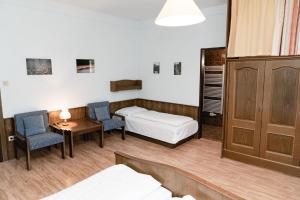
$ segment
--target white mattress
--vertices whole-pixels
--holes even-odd
[[[41,200],[172,200],[172,193],[168,190],[161,186],[162,185],[151,176],[139,173],[130,168],[126,166],[121,164],[122,165],[115,165],[104,170],[70,187],[59,192],[44,198]],[[196,200],[192,198],[186,200]]]
[[[152,177],[148,175],[141,174],[124,165],[115,165],[104,170],[74,185],[70,187],[52,195],[43,199],[44,200],[97,200],[101,199],[106,200],[145,200],[143,199],[151,200],[155,199],[147,199],[150,195],[158,191],[156,194],[156,198],[158,198],[160,194],[164,197],[166,196],[166,192],[158,189],[162,188],[161,184]]]
[[[147,197],[142,200],[168,200],[172,199],[172,195],[171,191],[168,190],[163,187],[161,187],[155,191],[147,196]]]
[[[133,115],[129,116],[125,116],[126,123],[126,130],[138,134],[159,140],[165,142],[172,144],[175,144],[181,140],[182,140],[194,134],[198,131],[198,123],[196,120],[192,120],[183,124],[183,125],[178,126],[174,126],[164,123],[157,121],[149,120],[141,118],[136,117]]]

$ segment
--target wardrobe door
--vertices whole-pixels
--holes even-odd
[[[261,120],[262,103],[263,95],[263,89],[264,73],[265,61],[243,61],[241,62],[229,62],[228,68],[229,66],[228,89],[228,100],[227,104],[228,108],[228,114],[227,118],[228,122],[227,127],[227,148],[230,150],[246,154],[258,156],[259,155]]]
[[[261,146],[261,157],[289,164],[299,165],[300,142],[299,138],[300,130],[300,84],[300,60],[287,60],[269,61],[266,63],[265,80],[265,84],[264,88],[265,92],[263,107],[262,127]]]

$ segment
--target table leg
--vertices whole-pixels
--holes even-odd
[[[104,134],[103,125],[101,131],[97,131],[99,132],[99,145],[102,149],[103,148],[104,138]]]
[[[69,154],[72,159],[73,157],[73,135],[71,131],[69,134]]]

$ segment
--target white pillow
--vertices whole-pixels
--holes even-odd
[[[136,106],[133,106],[131,107],[122,108],[122,109],[116,111],[115,113],[126,117],[126,116],[130,116],[137,113],[141,112],[148,111],[147,109]]]

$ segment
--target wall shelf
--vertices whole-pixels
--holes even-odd
[[[141,90],[142,88],[142,80],[120,80],[116,81],[111,81],[110,84],[110,88],[111,92],[115,92],[129,90]]]

